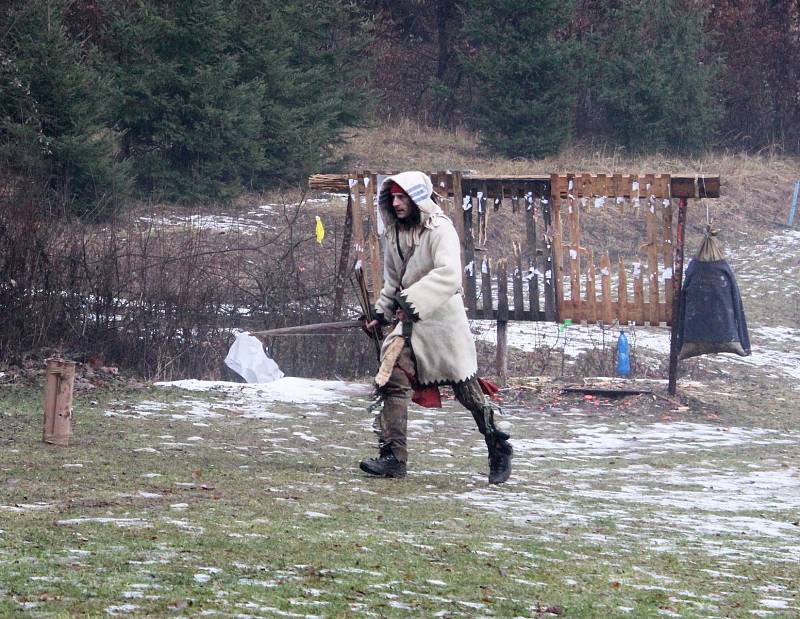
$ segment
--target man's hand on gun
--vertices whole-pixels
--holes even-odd
[[[358,318],[361,323],[361,329],[370,337],[381,333],[381,323],[376,318],[368,322],[366,316],[363,315]],[[407,313],[402,309],[398,308],[395,312],[394,317],[398,322],[410,322],[411,320]]]
[[[380,333],[380,323],[378,320],[374,319],[368,322],[367,323],[366,317],[363,316],[358,319],[361,321],[361,327],[364,332],[370,337]]]

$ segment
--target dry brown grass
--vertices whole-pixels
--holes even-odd
[[[706,204],[711,220],[722,229],[722,238],[730,247],[763,239],[786,225],[794,182],[800,178],[800,158],[782,156],[770,150],[759,154],[715,152],[696,157],[681,157],[665,154],[634,156],[621,149],[594,143],[576,143],[556,155],[541,160],[511,159],[492,155],[479,145],[479,135],[463,128],[450,131],[425,127],[405,118],[395,122],[354,130],[336,153],[348,170],[399,170],[403,169],[444,170],[468,170],[487,175],[526,174],[541,174],[554,172],[641,173],[647,172],[664,173],[719,174],[722,179],[722,195],[719,200],[690,201],[688,247],[690,252],[697,242],[706,222]]]

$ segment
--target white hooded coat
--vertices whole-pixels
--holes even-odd
[[[416,360],[417,380],[420,385],[458,383],[472,378],[477,373],[477,362],[474,342],[468,324],[461,291],[462,273],[460,241],[451,221],[431,198],[432,186],[430,178],[421,172],[411,171],[388,177],[382,182],[379,194],[379,211],[385,226],[384,283],[375,309],[384,322],[390,322],[398,306],[404,309],[414,318],[411,339],[411,347]],[[409,230],[397,225],[390,189],[392,181],[402,187],[420,210],[421,223]],[[393,338],[402,337],[402,322],[385,338],[382,357]],[[414,247],[400,282],[404,256],[408,257]]]

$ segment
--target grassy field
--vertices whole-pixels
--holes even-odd
[[[511,481],[497,488],[486,485],[486,451],[469,415],[448,399],[443,410],[411,409],[409,476],[403,480],[369,479],[358,470],[358,460],[374,453],[367,384],[300,382],[291,398],[270,388],[231,384],[199,391],[83,376],[74,402],[75,432],[68,448],[41,444],[41,368],[0,374],[0,616],[271,617],[800,617],[800,372],[800,287],[800,233],[781,232],[792,184],[800,174],[797,160],[770,156],[714,155],[692,161],[633,157],[588,145],[539,162],[492,159],[479,151],[472,133],[432,131],[402,122],[354,132],[338,153],[341,169],[471,169],[487,173],[573,171],[689,171],[722,174],[723,198],[708,203],[710,217],[721,224],[751,326],[752,357],[700,357],[681,363],[679,399],[645,395],[609,400],[561,393],[564,383],[608,371],[612,357],[596,348],[567,359],[566,351],[514,339],[511,354],[515,386],[503,393],[516,453]],[[664,331],[637,328],[636,377],[665,378]],[[593,232],[606,248],[620,245],[626,230],[603,211]],[[705,204],[692,204],[687,255],[693,254],[705,221]],[[308,231],[315,215],[342,217],[341,198],[308,208]],[[480,343],[482,369],[491,374],[492,350],[490,337]],[[569,328],[570,341],[598,341],[583,325]],[[227,212],[238,226],[249,217],[245,200]]]
[[[797,586],[800,581],[800,496],[797,492],[798,431],[732,425],[717,412],[673,411],[653,403],[542,396],[508,402],[505,416],[512,422],[517,453],[512,481],[500,487],[487,486],[485,451],[468,415],[450,402],[442,411],[414,410],[411,425],[409,477],[400,481],[365,478],[356,461],[373,450],[365,397],[349,393],[317,404],[274,401],[264,392],[236,385],[223,390],[192,392],[171,388],[93,392],[77,397],[75,437],[67,449],[40,444],[40,391],[33,389],[0,392],[2,499],[0,503],[0,615],[65,616],[90,615],[280,617],[420,616],[431,617],[521,617],[796,616],[800,609]]]

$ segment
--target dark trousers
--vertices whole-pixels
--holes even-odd
[[[407,430],[408,408],[413,393],[412,380],[415,375],[415,368],[410,346],[406,343],[397,361],[388,381],[381,391],[385,399],[381,413],[377,415],[372,427],[378,436],[381,454],[392,452],[399,462],[407,462]],[[479,432],[485,436],[494,430],[493,412],[480,387],[476,376],[469,380],[453,385],[455,398],[471,413],[476,422]]]

